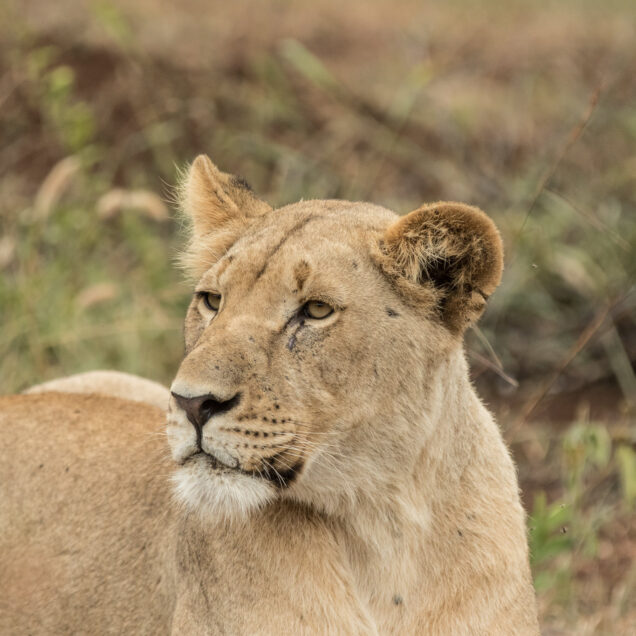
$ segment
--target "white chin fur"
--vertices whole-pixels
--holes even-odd
[[[171,478],[177,500],[191,510],[200,514],[203,518],[213,521],[243,520],[252,512],[262,507],[275,497],[275,488],[263,480],[239,473],[217,473],[197,461],[179,468]]]

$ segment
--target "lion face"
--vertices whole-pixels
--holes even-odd
[[[435,239],[449,255],[462,242],[478,243],[469,230],[461,238],[443,226],[437,209],[426,216],[433,231],[419,237],[412,228],[390,211],[369,204],[328,201],[301,202],[275,211],[254,197],[242,181],[219,172],[207,158],[198,158],[191,168],[184,190],[184,206],[194,220],[194,233],[189,255],[191,269],[199,276],[185,322],[186,355],[172,385],[167,430],[172,455],[178,466],[173,479],[179,499],[198,511],[232,518],[280,497],[293,498],[331,510],[367,481],[390,476],[391,472],[413,465],[428,433],[420,423],[427,408],[427,378],[461,340],[458,325],[483,308],[483,296],[491,291],[482,281],[470,280],[460,257],[443,270],[444,288],[425,278],[411,258],[425,266],[427,258],[442,270]],[[461,291],[448,286],[448,276],[463,276]],[[422,250],[422,239],[427,252],[416,257],[407,248]],[[467,214],[486,215],[462,205]],[[452,307],[452,318],[444,315],[445,307]]]

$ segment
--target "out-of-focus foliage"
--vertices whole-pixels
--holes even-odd
[[[426,200],[464,200],[484,208],[500,226],[506,247],[505,277],[478,328],[468,334],[467,349],[476,383],[498,414],[516,458],[528,510],[533,566],[546,633],[623,633],[636,619],[635,427],[636,385],[636,11],[631,1],[467,2],[424,3],[408,0],[288,2],[188,0],[178,3],[8,0],[0,8],[0,391],[9,393],[46,379],[93,368],[118,368],[168,383],[182,352],[181,323],[190,291],[174,264],[181,243],[180,221],[170,215],[168,202],[178,166],[205,151],[224,169],[241,174],[274,206],[309,197],[372,200],[404,214]]]

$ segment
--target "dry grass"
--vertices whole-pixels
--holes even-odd
[[[427,200],[460,199],[489,211],[503,231],[507,249],[505,278],[480,326],[469,335],[468,348],[477,387],[497,411],[517,460],[530,520],[535,576],[545,634],[616,634],[636,631],[635,504],[636,216],[636,26],[632,2],[447,2],[428,6],[412,1],[237,2],[144,0],[136,2],[9,0],[0,7],[0,377],[6,393],[55,376],[98,367],[117,368],[168,382],[181,355],[180,325],[189,291],[173,266],[180,241],[177,223],[167,217],[164,202],[178,165],[205,150],[226,169],[242,174],[275,206],[304,197],[369,199],[405,213]]]

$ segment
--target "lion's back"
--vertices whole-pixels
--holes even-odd
[[[163,534],[155,531],[167,522],[164,511],[168,510],[167,466],[162,443],[163,416],[159,409],[119,399],[87,395],[46,393],[0,398],[0,589],[0,633],[35,633],[90,632],[97,624],[113,632],[158,632],[167,619],[169,608],[163,599],[167,584],[163,562]],[[143,607],[156,609],[145,617],[140,614]]]
[[[105,370],[94,370],[60,378],[33,386],[26,390],[26,394],[48,392],[105,395],[138,402],[144,402],[166,411],[170,395],[169,391],[165,386],[142,377],[119,371]]]

